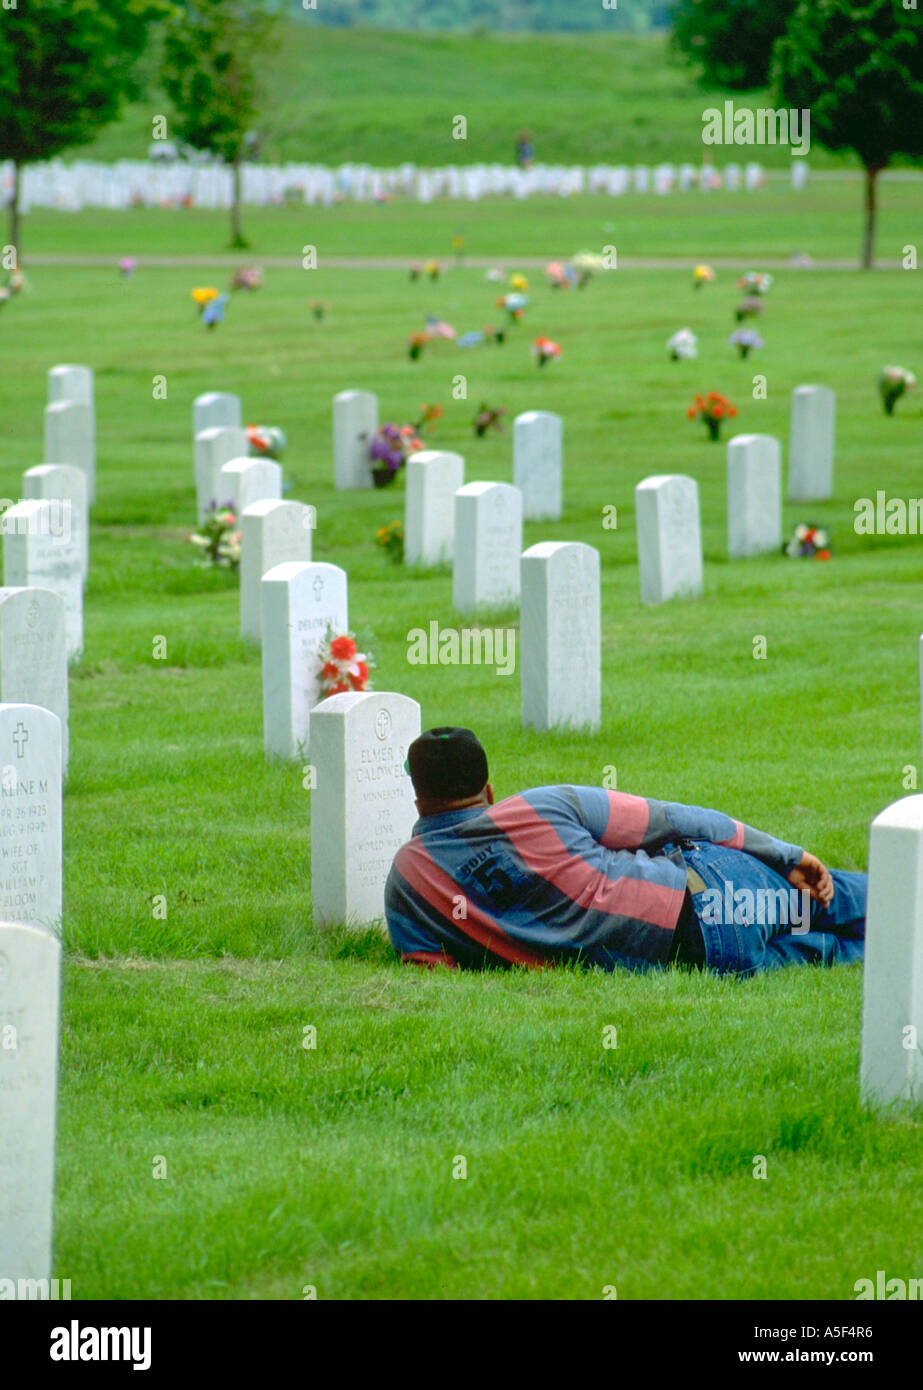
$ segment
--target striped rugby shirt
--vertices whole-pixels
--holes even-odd
[[[802,850],[716,811],[590,787],[554,786],[529,790],[488,806],[475,806],[418,819],[410,840],[397,852],[385,888],[386,919],[391,942],[406,963],[471,968],[508,963],[537,967],[577,958],[582,964],[645,970],[667,964],[686,892],[685,864],[675,842],[680,839],[701,840],[746,851],[784,875],[801,860]]]

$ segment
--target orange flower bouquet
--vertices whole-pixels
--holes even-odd
[[[716,392],[709,392],[706,396],[696,395],[692,406],[687,409],[687,415],[691,420],[700,415],[707,427],[709,437],[713,440],[719,440],[722,421],[726,418],[737,417],[737,409],[725,396]]]

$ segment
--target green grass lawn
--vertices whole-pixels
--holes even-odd
[[[2,317],[15,369],[3,374],[2,494],[18,498],[21,470],[40,461],[46,368],[59,361],[95,367],[100,461],[85,612],[86,652],[71,681],[71,772],[65,800],[65,976],[55,1271],[79,1297],[298,1298],[310,1283],[321,1297],[599,1298],[613,1284],[622,1298],[849,1298],[859,1277],[920,1274],[919,1117],[872,1121],[857,1102],[861,970],[787,972],[743,984],[671,974],[645,978],[568,972],[433,979],[397,966],[379,930],[314,932],[310,900],[310,801],[299,766],[264,763],[258,654],[239,640],[236,578],[195,568],[186,538],[193,520],[192,398],[210,388],[241,392],[246,419],[285,428],[287,494],[316,505],[315,556],[347,569],[351,622],[375,633],[376,685],[420,700],[424,725],[466,723],[485,741],[498,795],[561,779],[598,785],[615,764],[619,789],[717,807],[807,846],[838,867],[864,868],[870,818],[906,792],[906,767],[920,768],[921,538],[855,536],[852,502],[881,488],[903,498],[920,495],[921,398],[909,396],[887,420],[875,395],[875,373],[888,361],[921,371],[917,276],[780,272],[766,304],[763,353],[742,363],[727,343],[739,294],[731,272],[697,293],[685,271],[612,272],[579,293],[553,294],[535,275],[527,318],[503,346],[465,351],[444,342],[411,364],[405,340],[430,311],[467,330],[495,318],[496,286],[464,268],[416,285],[397,272],[269,270],[263,291],[234,298],[224,325],[207,334],[188,297],[201,272],[157,269],[122,283],[110,269],[38,268]],[[561,411],[565,421],[565,514],[560,524],[527,524],[525,539],[581,539],[599,547],[603,564],[603,725],[598,735],[521,733],[518,678],[408,665],[407,631],[432,619],[453,625],[450,576],[403,573],[374,547],[376,527],[403,515],[402,491],[337,495],[332,488],[330,396],[349,385],[378,391],[383,418],[410,416],[426,400],[446,409],[432,443],[465,453],[468,480],[511,478],[511,417],[529,407]],[[725,561],[725,451],[684,415],[694,391],[723,390],[740,409],[735,429],[786,435],[790,389],[813,379],[838,390],[836,498],[827,504],[785,508],[785,525],[815,519],[832,530],[833,562]],[[643,476],[686,471],[700,486],[706,566],[704,597],[641,611],[632,490]],[[493,223],[491,250],[560,249],[537,207]],[[664,340],[687,324],[701,337],[698,362],[669,363]],[[482,399],[507,411],[505,432],[477,441],[470,424]],[[98,223],[70,218],[58,249],[92,248]],[[528,353],[538,333],[560,340],[563,358],[540,373]],[[359,246],[358,219],[329,217],[330,241]],[[705,259],[724,243],[707,218],[695,242]],[[438,253],[436,214],[414,250]],[[766,374],[768,399],[752,399],[753,374]],[[331,306],[319,325],[307,311],[315,297]],[[618,1048],[603,1049],[603,1026],[618,1027]],[[153,377],[167,376],[167,400],[153,400]],[[767,660],[752,659],[755,635],[768,638]],[[452,399],[457,374],[467,375],[467,400]],[[301,1047],[304,1026],[317,1027],[317,1049]],[[607,505],[618,507],[617,530],[601,526]],[[167,660],[151,659],[156,637],[167,638]],[[767,1179],[752,1178],[755,1156],[767,1157]],[[167,897],[166,921],[152,915],[156,894]],[[452,1179],[455,1157],[467,1159],[467,1179]],[[414,229],[391,221],[407,249]]]
[[[522,206],[504,198],[488,198],[476,203],[445,200],[426,205],[400,200],[385,204],[349,203],[334,207],[244,208],[244,228],[252,250],[238,253],[242,262],[262,256],[285,257],[300,265],[305,244],[315,245],[320,269],[326,258],[350,256],[454,259],[452,240],[457,233],[464,237],[464,255],[475,257],[568,257],[584,246],[600,251],[605,244],[615,245],[617,257],[733,258],[788,257],[802,251],[816,259],[845,258],[858,261],[862,231],[862,182],[857,173],[839,180],[815,183],[796,194],[787,181],[773,182],[757,193],[627,194],[617,198],[595,195],[531,198]],[[25,265],[32,254],[227,256],[229,239],[227,216],[204,210],[137,209],[115,215],[99,210],[77,215],[40,210],[26,216],[21,239]],[[883,262],[900,263],[907,243],[920,247],[923,222],[923,183],[882,182],[876,254]]]
[[[703,92],[690,69],[670,53],[666,34],[497,34],[486,36],[329,29],[292,23],[287,29],[280,50],[267,65],[264,102],[257,124],[264,159],[333,164],[352,160],[390,166],[409,161],[425,166],[486,161],[512,163],[517,132],[530,129],[539,161],[635,163],[702,159],[702,112],[724,100],[724,91]],[[152,139],[152,118],[166,114],[171,135],[170,104],[157,90],[153,57],[151,91],[80,154],[93,159],[146,158]],[[787,168],[791,158],[785,148],[766,146],[758,155],[766,164]],[[811,151],[811,164],[837,168],[853,161],[817,148]],[[738,105],[775,105],[768,93],[759,91],[734,96]],[[467,116],[467,139],[452,139],[452,120],[457,113]]]

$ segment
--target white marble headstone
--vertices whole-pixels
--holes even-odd
[[[637,538],[642,603],[659,603],[675,597],[692,597],[701,593],[703,582],[698,490],[695,480],[684,475],[655,475],[642,481],[635,490]]]
[[[266,754],[288,759],[297,757],[308,745],[310,713],[321,695],[318,653],[330,627],[336,636],[348,630],[347,575],[340,567],[325,563],[286,562],[272,567],[261,579],[264,737]]]
[[[1,703],[0,708],[0,920],[29,922],[56,931],[60,925],[62,900],[62,744],[60,719],[48,709],[24,703]]]
[[[282,469],[278,463],[268,459],[238,458],[223,464],[219,471],[219,490],[222,494],[222,500],[231,500],[238,515],[241,511],[255,502],[263,500],[280,500],[282,491]]]
[[[71,401],[94,407],[94,377],[92,369],[83,365],[59,364],[50,369],[48,373],[48,403],[64,402]]]
[[[264,499],[248,505],[240,512],[241,546],[240,570],[241,636],[259,642],[261,638],[261,581],[264,574],[277,565],[287,562],[310,562],[312,553],[312,532],[316,524],[315,508],[301,502]]]
[[[337,490],[369,488],[373,485],[369,455],[369,447],[378,427],[378,400],[373,393],[362,390],[348,390],[338,393],[333,400],[334,483]]]
[[[65,773],[68,765],[69,694],[65,603],[60,595],[45,588],[5,588],[0,588],[0,701],[41,706],[57,715],[61,723],[62,763]]]
[[[88,505],[95,500],[96,448],[95,433],[95,415],[93,406],[80,402],[61,400],[46,406],[44,416],[44,459],[45,463],[69,465],[81,470],[85,474]]]
[[[63,525],[68,523],[78,542],[81,556],[81,572],[85,580],[88,573],[88,506],[86,492],[86,478],[82,470],[68,465],[44,464],[29,469],[23,474],[24,498],[28,500],[48,500],[61,507]]]
[[[242,459],[247,456],[248,440],[245,429],[237,427],[212,427],[197,433],[194,442],[196,494],[199,520],[203,519],[212,504],[223,505],[230,498],[219,494],[222,481],[220,471],[224,464],[235,459]]]
[[[451,561],[453,553],[455,514],[455,494],[464,482],[464,458],[454,452],[423,450],[411,455],[406,466],[404,557],[406,563],[432,566]]]
[[[833,497],[834,471],[835,393],[830,387],[803,384],[793,390],[791,400],[788,493],[789,501],[819,501]]]
[[[560,415],[545,411],[528,411],[517,416],[514,421],[513,434],[513,482],[523,496],[523,515],[525,520],[560,519],[562,508],[562,422]]]
[[[35,924],[0,919],[0,1032],[5,1044],[0,1049],[0,1279],[16,1281],[17,1297],[30,1297],[29,1292],[20,1292],[19,1280],[48,1280],[52,1272],[53,1221],[58,1051],[60,1007],[61,943],[54,933]]]
[[[459,612],[476,612],[479,608],[515,604],[519,597],[522,538],[522,496],[518,489],[509,484],[473,481],[456,491],[453,581],[453,604]]]
[[[730,438],[727,448],[727,494],[728,550],[730,559],[743,558],[780,550],[782,521],[781,476],[781,458],[779,441],[770,435],[746,434]]]
[[[316,787],[311,794],[312,901],[315,926],[331,923],[368,923],[384,917],[384,887],[395,852],[409,839],[417,817],[411,780],[404,768],[409,745],[421,732],[420,705],[413,699],[390,692],[358,692],[327,697],[312,714],[311,757],[316,773]]]
[[[47,500],[26,500],[6,509],[0,521],[0,533],[3,537],[3,572],[5,587],[36,587],[50,589],[61,596],[65,605],[68,660],[78,656],[83,651],[83,581],[79,540],[72,534],[66,513]]]
[[[861,1090],[864,1101],[880,1107],[896,1101],[923,1099],[923,794],[904,798],[886,808],[871,824],[869,855],[869,888],[864,959],[861,1070]]]
[[[543,542],[530,547],[521,556],[522,591],[521,596],[520,650],[522,725],[542,730],[558,726],[599,728],[601,713],[601,642],[600,557],[597,549],[577,542]]]
[[[240,398],[232,393],[208,392],[196,397],[193,404],[194,422],[194,436],[208,429],[215,428],[242,428],[242,415]]]

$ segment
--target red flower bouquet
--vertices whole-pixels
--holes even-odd
[[[370,653],[360,652],[354,636],[350,633],[334,635],[330,629],[317,654],[321,667],[321,700],[335,694],[372,689],[369,683],[370,669],[376,665]]]

